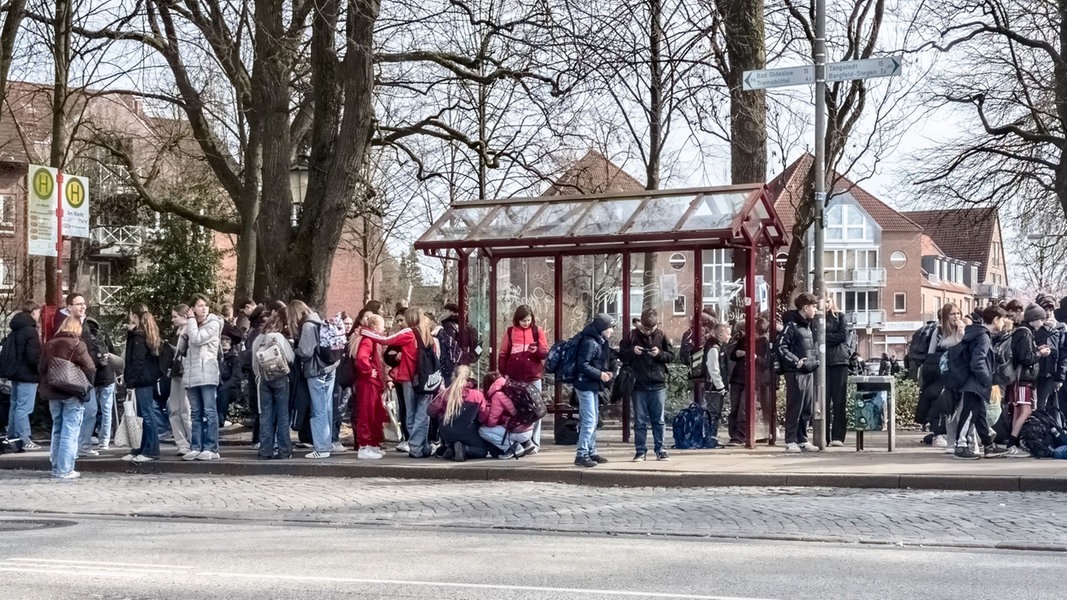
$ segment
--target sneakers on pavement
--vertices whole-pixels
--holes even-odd
[[[804,443],[799,445],[800,450],[804,452],[819,452],[821,448],[809,442]]]
[[[150,462],[156,459],[155,458],[142,455],[135,455],[129,462],[136,463],[141,463]]]
[[[344,453],[349,450],[339,442],[332,443],[331,453]]]
[[[252,444],[251,449],[255,450],[259,450],[261,448],[261,444],[259,442],[255,442],[257,443]]]
[[[457,462],[465,462],[466,460],[465,445],[461,442],[457,442],[453,444],[453,460]]]
[[[596,462],[598,464],[604,464],[608,462],[610,462],[605,458],[599,455],[591,455],[590,458]]]
[[[944,435],[938,435],[933,438],[931,443],[932,447],[939,448],[947,448],[948,446],[947,440]]]
[[[581,467],[588,468],[597,466],[598,462],[590,457],[576,457],[574,464]]]
[[[667,461],[669,460],[669,456],[667,452],[662,450],[658,452],[657,451],[656,456],[658,461]]]
[[[306,454],[304,458],[313,459],[324,459],[330,457],[330,452],[325,452],[313,451],[313,452]]]
[[[196,460],[202,452],[200,451],[190,451],[182,455],[182,459],[188,461]]]
[[[844,442],[839,440],[835,440],[828,444],[832,447],[842,447],[844,446]]]
[[[1008,458],[1030,458],[1030,453],[1018,446],[1012,446],[1007,449],[1004,455]]]
[[[380,453],[376,452],[372,447],[367,446],[359,448],[357,455],[357,460],[376,460],[384,458]]]
[[[953,453],[953,458],[961,460],[977,460],[981,457],[974,452],[968,447],[956,447]]]
[[[78,457],[80,458],[93,457],[97,457],[101,454],[96,450],[90,449],[86,451],[79,452]]]
[[[31,441],[23,444],[23,450],[28,452],[29,451],[34,451],[41,450],[41,446]]]
[[[790,454],[799,453],[802,451],[800,447],[797,443],[788,443],[785,447],[785,452]]]
[[[75,480],[81,477],[81,473],[73,470],[69,472],[55,477],[61,481],[68,481]]]
[[[646,459],[646,453],[642,452],[636,452],[632,460],[632,462],[638,462],[645,461]]]
[[[131,453],[126,455],[125,455],[120,459],[126,462],[132,462],[137,455]]]
[[[989,445],[984,448],[984,458],[1001,458],[1007,456],[1009,453],[1009,449],[1005,448],[999,448],[994,445]]]
[[[204,461],[216,460],[221,458],[219,453],[211,451],[205,450],[199,454],[195,460]]]
[[[395,450],[399,452],[410,453],[410,448],[408,441],[402,441],[396,446]]]

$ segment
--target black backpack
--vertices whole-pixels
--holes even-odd
[[[516,413],[509,419],[509,428],[530,426],[547,415],[547,408],[541,394],[531,385],[508,379],[502,389],[503,393],[511,400]]]
[[[2,346],[0,349],[0,378],[10,379],[17,371],[18,367],[14,339],[9,335],[1,342]]]
[[[440,360],[432,344],[428,345],[424,344],[418,331],[414,331],[417,345],[415,365],[415,370],[411,384],[416,394],[427,395],[436,393],[443,383]]]
[[[907,377],[918,382],[919,369],[927,359],[932,338],[937,329],[936,323],[932,322],[928,322],[921,328],[914,333],[909,344],[905,357],[905,362],[907,366]]]
[[[994,358],[994,371],[993,378],[994,384],[1004,386],[1010,385],[1016,383],[1019,373],[1013,360],[1012,343],[1013,335],[1002,335],[992,340],[992,347]]]
[[[1034,412],[1024,423],[1021,429],[1019,437],[1020,443],[1033,456],[1037,458],[1048,458],[1052,456],[1054,450],[1060,443],[1061,437],[1064,433],[1064,426],[1062,414],[1056,409]]]

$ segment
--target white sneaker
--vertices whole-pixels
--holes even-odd
[[[844,445],[844,441],[835,440],[830,443],[831,448],[832,447],[843,447]]]
[[[799,445],[795,443],[788,443],[785,447],[785,452],[790,454],[799,453],[802,451]]]
[[[343,453],[349,450],[339,442],[332,444],[331,453]]]
[[[1004,456],[1008,458],[1030,458],[1030,453],[1018,446],[1010,446]]]
[[[125,461],[126,462],[132,462],[136,456],[137,455],[135,455],[131,453],[122,457],[121,460]]]
[[[99,451],[91,449],[86,451],[78,453],[79,458],[91,457],[95,457],[99,456]]]
[[[251,449],[254,450],[259,450],[261,446],[262,445],[258,442],[253,444],[252,443]]]
[[[305,455],[305,458],[312,459],[324,459],[330,457],[330,452],[321,452],[315,451]]]
[[[361,447],[358,451],[357,455],[357,459],[362,460],[376,460],[384,458],[380,453],[375,452],[371,447]]]
[[[407,441],[404,441],[399,443],[396,447],[396,452],[402,452],[407,453],[411,450]]]
[[[944,435],[938,435],[933,438],[931,443],[932,447],[939,448],[947,448],[948,446],[947,440]]]
[[[223,423],[223,427],[230,427],[232,424],[232,422],[228,420],[225,420]]]
[[[215,460],[220,459],[220,454],[216,452],[205,450],[199,454],[196,458],[196,460],[205,461]]]
[[[202,452],[200,451],[190,451],[183,455],[181,459],[188,461],[196,460]]]
[[[799,445],[800,450],[804,452],[818,452],[821,450],[817,446],[809,442],[804,443]]]
[[[944,454],[953,455],[955,454],[955,446],[947,446],[945,450],[944,449]],[[946,439],[946,443],[947,445],[947,441]]]
[[[65,481],[74,480],[80,478],[81,476],[80,472],[72,470],[68,473],[58,476],[57,479],[62,481],[67,480]]]
[[[99,446],[99,450],[102,451],[107,451],[110,449],[109,444],[105,444]]]
[[[156,459],[143,455],[136,455],[129,461],[135,463],[141,463],[150,462]]]

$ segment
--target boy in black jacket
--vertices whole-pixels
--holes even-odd
[[[954,459],[973,460],[981,458],[967,446],[966,433],[972,425],[984,446],[984,454],[986,458],[1001,457],[1008,451],[994,446],[987,418],[987,409],[993,385],[994,361],[991,336],[1003,327],[1006,314],[1005,310],[997,306],[988,306],[982,312],[982,323],[974,323],[966,327],[961,344],[966,345],[967,366],[968,372],[964,383],[960,390],[962,398],[962,408],[957,427]]]
[[[654,451],[658,460],[668,460],[668,455],[664,448],[664,405],[666,401],[666,386],[668,378],[667,366],[674,358],[674,352],[668,339],[658,327],[658,312],[654,309],[647,309],[642,312],[639,327],[631,332],[628,339],[623,341],[620,348],[620,356],[624,368],[629,369],[633,375],[634,387],[631,397],[634,409],[634,431],[635,453],[633,461],[644,461],[647,453],[647,429],[651,426],[654,442]]]
[[[778,350],[786,380],[786,411],[785,432],[787,453],[818,452],[819,448],[807,440],[807,426],[812,417],[814,381],[813,374],[819,366],[811,325],[817,309],[817,299],[811,293],[802,293],[794,301],[797,310],[788,312],[783,318],[784,325]]]

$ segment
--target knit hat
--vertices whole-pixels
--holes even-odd
[[[1026,308],[1023,314],[1023,322],[1029,323],[1035,321],[1044,321],[1047,315],[1045,309],[1035,303],[1031,303]]]
[[[600,313],[593,319],[592,324],[598,333],[600,333],[610,328],[613,328],[615,324],[613,317],[605,313]]]
[[[1054,297],[1044,294],[1038,294],[1035,299],[1035,303],[1041,307],[1046,309],[1050,309],[1055,308],[1056,305]]]

